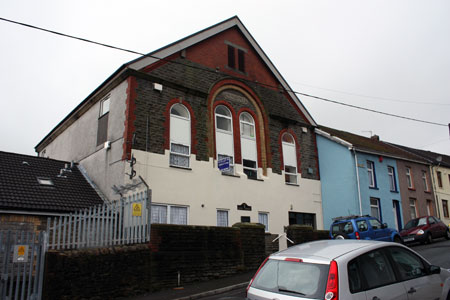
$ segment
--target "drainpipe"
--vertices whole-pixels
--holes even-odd
[[[362,202],[361,198],[360,181],[359,174],[358,163],[356,151],[354,148],[350,149],[354,152],[355,164],[356,173],[357,179],[358,197],[359,203],[359,208],[360,214],[362,217]]]

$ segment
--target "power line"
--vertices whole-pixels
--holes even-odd
[[[195,66],[184,64],[183,63],[157,57],[150,54],[146,54],[142,53],[136,51],[114,46],[108,44],[102,43],[87,39],[74,36],[51,30],[28,24],[0,17],[0,20],[22,26],[46,32],[57,35],[90,43],[109,48],[134,54],[147,57],[153,58],[159,60],[182,65],[188,67],[198,69],[209,72],[217,74],[217,70],[212,70]],[[417,119],[389,113],[384,112],[349,104],[325,98],[304,93],[285,89],[286,92],[291,92],[295,94],[304,96],[327,102],[349,107],[366,111],[389,116],[408,120],[418,122],[425,123],[433,125],[442,126],[449,126],[446,124],[439,123],[423,120]],[[251,81],[251,80],[235,77],[237,79],[272,88],[279,89],[279,87],[272,86],[264,83]],[[231,76],[227,74],[225,75]]]

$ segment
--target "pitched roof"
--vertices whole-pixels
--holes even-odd
[[[36,151],[40,151],[42,147],[45,147],[51,136],[59,134],[60,128],[63,128],[79,118],[79,114],[83,114],[86,109],[94,104],[92,102],[100,100],[102,92],[111,83],[120,81],[127,77],[130,70],[140,70],[145,67],[168,57],[173,54],[189,47],[235,26],[239,29],[255,50],[269,69],[294,101],[311,125],[316,126],[317,124],[283,77],[237,16],[235,16],[224,21],[181,39],[141,57],[124,64],[111,75],[71,112],[46,136],[35,146]]]
[[[411,153],[413,153],[422,157],[431,163],[431,164],[444,166],[446,167],[450,167],[450,156],[434,152],[423,150],[408,147],[400,145],[394,144],[390,144],[402,149]]]
[[[348,143],[356,150],[362,152],[371,153],[377,155],[381,155],[401,159],[415,161],[420,163],[424,163],[428,164],[429,161],[418,155],[412,152],[409,152],[402,149],[401,148],[386,142],[380,141],[378,137],[369,138],[351,133],[327,127],[323,126],[319,126],[318,128],[323,131]]]
[[[66,213],[104,203],[94,189],[87,181],[76,165],[70,168],[70,163],[56,160],[0,151],[0,210],[7,210],[22,211],[42,213]],[[69,171],[61,172],[62,169],[66,169]]]

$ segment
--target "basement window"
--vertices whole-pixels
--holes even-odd
[[[37,178],[38,183],[42,186],[54,186],[54,185],[53,181],[50,178],[38,177]]]

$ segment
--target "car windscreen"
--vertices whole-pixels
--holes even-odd
[[[426,219],[427,218],[419,218],[411,220],[405,225],[404,229],[408,229],[419,226],[425,225],[427,224]]]
[[[329,265],[323,264],[317,264],[269,259],[256,276],[251,286],[255,288],[276,293],[315,299],[324,297],[328,273]]]

